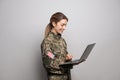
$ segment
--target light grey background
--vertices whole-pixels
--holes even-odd
[[[120,80],[120,25],[120,0],[66,0],[0,0],[0,80],[45,80],[46,78],[46,73],[43,67],[41,59],[40,46],[40,44],[44,36],[44,31],[46,26],[49,22],[49,19],[52,14],[59,11],[64,13],[69,19],[69,20],[66,31],[63,34],[63,36],[66,40],[68,45],[68,51],[73,55],[73,59],[79,58],[82,54],[87,45],[95,42],[96,44],[90,55],[86,61],[86,62],[74,67],[71,72],[72,72],[72,80]]]

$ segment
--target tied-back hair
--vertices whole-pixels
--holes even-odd
[[[45,33],[45,37],[47,37],[47,36],[54,26],[53,27],[52,22],[56,22],[54,23],[58,24],[56,23],[63,19],[66,19],[68,22],[68,19],[64,14],[60,12],[57,12],[53,14],[50,19],[50,23],[46,26]]]

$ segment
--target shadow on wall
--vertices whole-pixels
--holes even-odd
[[[37,62],[38,60],[37,65],[38,63],[37,68],[38,76],[38,80],[47,80],[47,74],[45,69],[43,65],[41,54],[41,52],[37,53],[40,55],[38,56],[37,57]]]

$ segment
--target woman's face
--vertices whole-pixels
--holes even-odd
[[[59,22],[55,23],[53,21],[53,24],[54,28],[53,28],[55,32],[55,33],[59,34],[57,33],[62,34],[65,29],[67,24],[67,20],[65,19],[60,20]]]

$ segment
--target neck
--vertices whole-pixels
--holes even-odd
[[[51,33],[52,31],[55,35],[59,34],[52,28]]]

